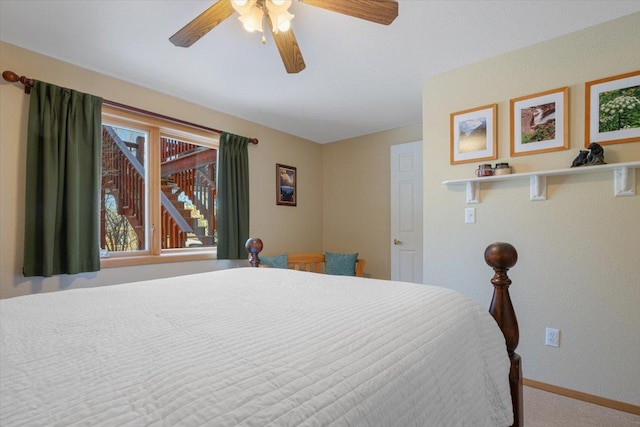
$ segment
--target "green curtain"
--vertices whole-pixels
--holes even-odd
[[[247,258],[247,253],[244,245],[249,237],[249,193],[248,138],[243,137],[223,132],[220,137],[218,177],[218,199],[217,212],[218,216],[217,231],[218,235],[217,254],[217,259],[240,259]]]
[[[48,277],[59,274],[73,274],[100,270],[99,208],[101,155],[101,98],[42,82],[36,81],[31,94],[28,120],[27,151],[24,258],[23,276],[41,276]]]

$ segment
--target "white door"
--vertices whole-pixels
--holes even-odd
[[[408,282],[423,283],[423,214],[422,149],[422,141],[391,146],[391,279]]]

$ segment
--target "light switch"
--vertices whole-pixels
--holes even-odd
[[[465,208],[465,223],[470,224],[474,224],[476,221],[476,209],[474,208]]]

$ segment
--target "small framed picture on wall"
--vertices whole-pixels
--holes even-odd
[[[517,156],[541,153],[568,149],[569,145],[568,130],[568,87],[565,87],[516,98],[510,100],[510,124],[511,156]]]
[[[632,72],[585,83],[585,119],[586,124],[585,139],[585,147],[588,147],[590,143],[595,142],[601,145],[634,142],[640,141],[640,70]]]
[[[492,104],[449,114],[450,116],[450,164],[457,164],[473,162],[483,160],[491,160],[497,158],[497,137],[496,133],[497,119],[497,104]]]
[[[297,202],[297,171],[296,167],[280,164],[276,164],[276,205],[292,206],[296,206]]]

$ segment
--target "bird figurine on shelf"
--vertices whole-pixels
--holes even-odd
[[[579,154],[578,155],[573,161],[571,167],[577,167],[585,165],[586,163],[589,152],[588,150],[580,150]]]
[[[571,167],[575,167],[584,166],[606,164],[604,160],[604,149],[597,143],[591,143],[587,148],[589,150],[580,150],[579,154],[573,161]]]
[[[590,151],[587,157],[587,165],[592,165],[607,164],[604,160],[604,150],[598,143],[592,143],[587,147]]]

